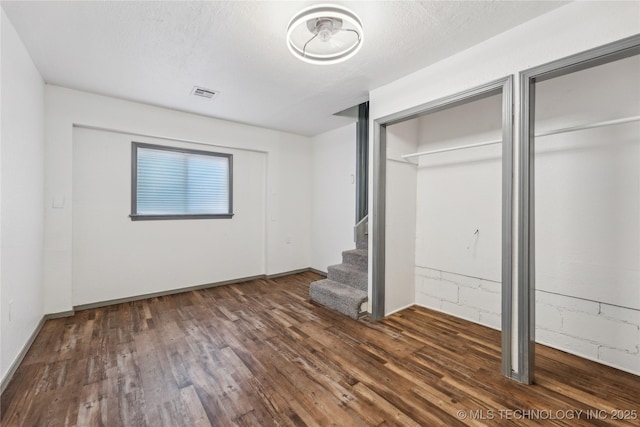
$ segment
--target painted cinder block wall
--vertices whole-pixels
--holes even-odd
[[[633,373],[640,374],[640,311],[634,309],[537,290],[536,295],[536,341],[540,343]],[[501,283],[427,268],[416,268],[416,304],[460,317],[499,330],[501,326]]]

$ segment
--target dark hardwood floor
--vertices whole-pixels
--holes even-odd
[[[491,425],[639,425],[640,378],[542,346],[537,347],[537,383],[531,387],[518,384],[500,375],[500,337],[497,331],[419,307],[409,308],[378,323],[348,319],[308,302],[308,284],[320,277],[310,272],[269,280],[260,280],[82,311],[71,317],[47,321],[1,399],[2,426],[121,426],[332,425],[345,426],[420,425],[424,426]]]

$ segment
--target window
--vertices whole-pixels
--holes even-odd
[[[130,218],[134,220],[232,218],[232,155],[219,153],[162,146],[133,142],[132,147],[132,210]]]

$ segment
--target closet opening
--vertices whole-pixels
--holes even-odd
[[[512,144],[513,122],[512,81],[511,76],[450,96],[433,101],[374,121],[373,170],[373,203],[372,286],[371,315],[376,320],[414,304],[444,312],[501,330],[501,353],[503,374],[512,377],[512,251],[513,157]]]
[[[640,375],[640,198],[640,36],[635,36],[525,71],[520,74],[521,90],[521,127],[519,157],[519,218],[518,301],[520,340],[519,367],[522,382],[533,383],[536,364],[534,343],[538,342],[597,362]]]

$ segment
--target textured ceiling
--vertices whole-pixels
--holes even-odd
[[[305,1],[135,2],[20,2],[3,1],[1,5],[22,39],[46,82],[57,85],[219,118],[307,135],[314,135],[345,124],[349,119],[332,115],[366,100],[370,90],[445,58],[566,3],[550,1],[350,1],[333,3],[348,7],[359,15],[363,22],[365,37],[363,48],[354,58],[337,65],[311,65],[294,58],[287,48],[285,38],[288,20],[300,10],[314,3]],[[220,95],[213,100],[190,96],[194,84],[219,91]]]

